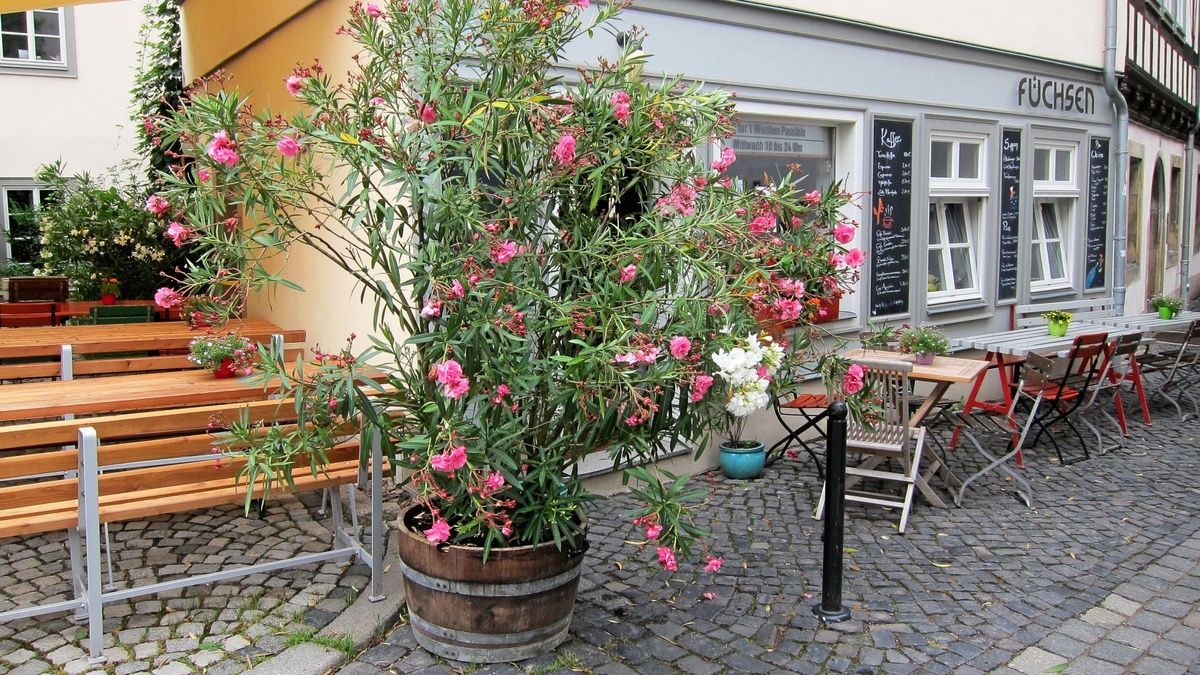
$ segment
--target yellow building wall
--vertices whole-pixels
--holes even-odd
[[[349,3],[342,0],[273,0],[269,2],[245,2],[241,0],[187,0],[184,5],[184,58],[186,79],[207,73],[219,66],[231,77],[227,87],[236,87],[260,113],[267,110],[288,116],[297,110],[296,102],[286,91],[283,82],[297,63],[309,64],[317,57],[330,73],[344,73],[352,66],[353,40],[333,34],[346,19]],[[284,276],[306,289],[301,293],[280,287],[272,295],[250,298],[249,315],[269,319],[284,327],[306,329],[309,347],[320,345],[323,351],[336,351],[352,331],[357,334],[356,349],[367,348],[372,330],[370,297],[363,303],[353,279],[324,257],[302,246],[296,246],[284,268]]]

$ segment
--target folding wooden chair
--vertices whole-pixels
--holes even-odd
[[[1155,375],[1161,377],[1161,381],[1157,387],[1150,387],[1150,397],[1160,396],[1173,406],[1183,420],[1200,411],[1196,400],[1185,387],[1185,377],[1195,369],[1200,358],[1200,319],[1192,322],[1184,332],[1159,332],[1154,335],[1158,349],[1148,349],[1136,356],[1140,370],[1143,375]],[[1185,415],[1179,401],[1179,397],[1186,397],[1191,401],[1194,413]]]
[[[880,419],[870,421],[870,426],[857,422],[852,418],[848,420],[847,451],[867,455],[868,459],[862,465],[847,468],[846,501],[874,505],[896,507],[902,511],[898,531],[904,534],[909,516],[925,439],[925,428],[909,426],[910,409],[909,405],[910,387],[909,375],[913,366],[911,362],[868,359],[855,359],[854,363],[862,366],[865,371],[865,384],[882,403],[883,412]],[[854,484],[863,479],[871,479],[900,485],[900,494],[853,488]],[[890,460],[899,464],[900,470],[882,470],[875,468]],[[825,503],[824,487],[814,517],[821,518]]]
[[[1041,356],[1027,359],[1026,367],[1035,362],[1039,365],[1039,378],[1023,377],[1021,393],[1028,397],[1035,397],[1045,403],[1035,413],[1031,413],[1031,423],[1037,426],[1037,431],[1030,445],[1036,445],[1043,435],[1047,435],[1054,447],[1060,461],[1064,465],[1091,458],[1083,436],[1073,421],[1079,409],[1087,399],[1092,387],[1096,384],[1103,368],[1107,332],[1077,336],[1065,358],[1048,359]],[[1068,461],[1064,456],[1057,436],[1049,431],[1056,425],[1066,426],[1078,439],[1083,456]]]
[[[767,465],[771,464],[782,456],[794,442],[805,450],[814,462],[820,480],[824,481],[824,470],[818,455],[802,436],[810,429],[816,429],[823,441],[826,437],[825,432],[819,425],[827,418],[829,402],[828,396],[824,394],[801,394],[793,392],[775,398],[773,402],[774,413],[786,432],[784,437],[771,446],[767,454]]]
[[[13,327],[50,326],[56,324],[55,303],[51,302],[6,302],[0,304],[0,328]]]

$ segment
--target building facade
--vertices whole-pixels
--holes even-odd
[[[0,249],[0,263],[11,260],[31,263],[36,247],[32,232],[14,215],[37,204],[49,195],[32,179],[38,167],[62,158],[70,171],[102,172],[134,156],[135,134],[130,118],[128,93],[134,83],[138,31],[141,21],[141,3],[133,0],[115,2],[7,11],[12,8],[0,2],[0,88],[5,102],[0,108],[0,225],[8,235]]]

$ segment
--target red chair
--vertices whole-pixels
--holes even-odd
[[[7,302],[0,304],[0,328],[16,327],[49,326],[55,325],[56,321],[55,310],[55,302]]]
[[[1046,404],[1034,413],[1032,423],[1037,426],[1037,431],[1029,445],[1034,445],[1046,434],[1054,446],[1060,462],[1064,465],[1091,458],[1084,437],[1074,423],[1076,413],[1089,397],[1093,387],[1099,385],[1106,362],[1107,332],[1077,336],[1065,358],[1050,359],[1034,354],[1029,355],[1026,364],[1027,373],[1023,376],[1021,393],[1030,398],[1040,400]],[[1084,457],[1067,460],[1064,456],[1056,435],[1050,431],[1052,427],[1060,424],[1067,427],[1077,438]]]

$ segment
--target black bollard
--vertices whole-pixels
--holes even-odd
[[[829,406],[827,428],[827,462],[825,476],[825,505],[823,527],[822,601],[813,607],[813,613],[825,623],[835,623],[851,619],[851,612],[842,606],[843,547],[844,533],[844,507],[847,417],[847,407],[844,402],[836,401]]]

